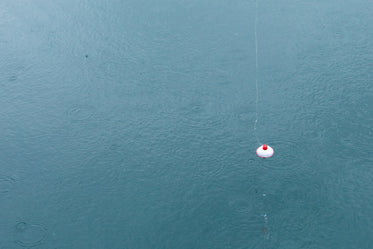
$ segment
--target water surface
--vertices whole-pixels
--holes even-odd
[[[256,157],[255,151],[258,146],[253,131],[255,116],[255,53],[254,26],[256,6],[254,1],[161,0],[91,1],[2,0],[0,4],[0,160],[0,248],[70,249],[183,248],[275,248],[294,249],[371,248],[373,228],[373,188],[372,127],[373,2],[363,0],[333,1],[277,1],[258,1],[258,21],[259,97],[257,134],[260,142],[270,144],[275,150],[275,157],[265,160]]]

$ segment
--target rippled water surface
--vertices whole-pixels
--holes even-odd
[[[372,148],[373,98],[373,2],[364,0],[334,1],[258,0],[258,78],[259,96],[257,134],[260,142],[270,144],[275,150],[275,156],[267,160],[256,157],[255,151],[258,146],[253,129],[255,118],[255,41],[254,37],[255,1],[241,0],[114,0],[110,1],[98,0],[1,0],[0,9],[0,249],[76,249],[145,249],[149,248],[170,249],[268,248],[279,249],[371,249],[373,244],[373,152]]]

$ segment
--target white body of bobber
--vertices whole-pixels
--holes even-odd
[[[273,148],[272,148],[269,146],[265,144],[261,146],[256,150],[257,155],[262,158],[268,158],[273,156],[274,152]]]

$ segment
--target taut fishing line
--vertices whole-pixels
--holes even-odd
[[[257,0],[255,2],[256,6],[255,11],[255,23],[254,27],[255,41],[255,56],[256,64],[256,74],[255,72],[256,78],[256,118],[254,124],[254,133],[257,141],[260,146],[261,144],[258,138],[256,128],[257,128],[258,118],[258,104],[259,98],[258,79],[258,47],[257,30],[258,12],[258,5]]]

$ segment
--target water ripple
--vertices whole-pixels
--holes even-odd
[[[70,120],[75,121],[82,121],[90,119],[93,115],[94,114],[94,110],[93,106],[84,104],[80,105],[75,105],[70,108],[67,112],[67,116],[68,116]]]
[[[32,224],[25,222],[20,222],[16,224],[15,229],[15,243],[16,243],[21,246],[26,248],[30,247],[34,247],[41,244],[45,239],[46,235],[46,228],[42,225],[36,224]]]
[[[12,189],[15,182],[15,179],[11,177],[3,175],[0,175],[0,194],[5,193],[7,193]]]

